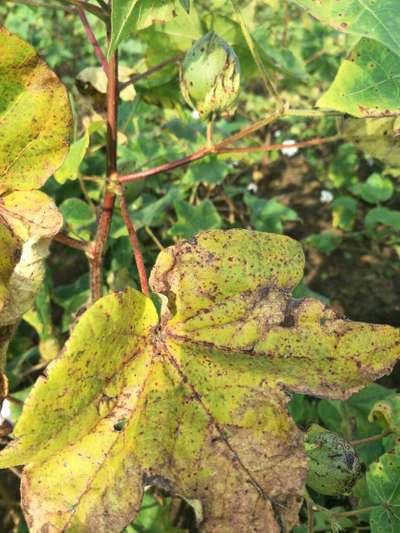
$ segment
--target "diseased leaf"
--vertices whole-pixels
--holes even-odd
[[[332,109],[346,113],[356,117],[381,117],[400,114],[400,105],[398,96],[400,89],[400,56],[396,54],[378,42],[368,39],[362,38],[356,45],[348,57],[342,63],[334,81],[326,93],[316,102],[319,107]]]
[[[55,205],[54,201],[41,191],[16,191],[3,196],[0,201],[0,214],[8,223],[13,230],[21,239],[25,241],[32,237],[49,239],[55,235],[61,229],[63,222],[62,215]]]
[[[156,485],[190,500],[200,500],[204,516],[203,531],[231,532],[233,515],[237,531],[289,531],[296,523],[307,471],[302,436],[287,412],[288,390],[332,398],[345,398],[391,368],[400,354],[400,332],[392,327],[368,325],[341,319],[318,300],[293,300],[289,291],[300,282],[305,261],[300,244],[284,236],[238,230],[222,231],[212,230],[162,251],[151,276],[152,287],[164,301],[160,322],[151,300],[134,290],[107,295],[82,315],[61,355],[49,365],[47,375],[36,383],[15,429],[15,439],[0,455],[1,467],[26,463],[22,485],[25,513],[32,532],[51,527],[52,531],[121,531],[139,511],[144,486]]]
[[[32,189],[40,187],[62,163],[68,150],[71,116],[66,89],[55,75],[30,45],[0,26],[0,193],[12,189]]]
[[[369,495],[373,504],[381,504],[379,507],[371,511],[370,518],[371,533],[396,533],[400,527],[400,518],[398,514],[398,509],[400,505],[399,481],[400,475],[400,448],[396,447],[391,451],[381,456],[379,462],[373,463],[370,467],[367,473],[367,480]]]
[[[298,0],[293,0],[298,4],[309,11],[314,16],[322,22],[328,24],[338,30],[352,34],[371,38],[390,48],[394,52],[400,55],[400,40],[399,36],[400,18],[400,14],[398,0]]]
[[[156,22],[166,22],[172,19],[176,16],[177,5],[181,6],[181,2],[176,0],[112,0],[112,35],[110,47],[108,54],[110,56],[117,48],[123,39],[125,39],[129,34],[147,27]]]
[[[385,162],[391,164],[396,165],[400,165],[400,119],[395,117],[387,118],[374,118],[361,120],[352,118],[345,118],[340,120],[338,126],[340,133],[349,141],[368,154]]]

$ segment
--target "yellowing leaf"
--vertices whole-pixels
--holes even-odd
[[[22,486],[25,513],[30,530],[120,532],[137,514],[145,485],[158,485],[176,495],[201,502],[204,517],[203,532],[232,532],[232,516],[237,531],[289,532],[296,523],[307,474],[302,435],[288,414],[286,390],[299,391],[329,398],[345,398],[391,368],[400,355],[400,332],[394,328],[357,323],[340,318],[320,302],[312,299],[294,300],[289,294],[301,279],[304,263],[301,245],[285,236],[238,230],[223,231],[213,230],[162,251],[151,276],[152,288],[160,293],[164,303],[160,320],[150,299],[133,290],[108,295],[95,303],[79,320],[62,354],[48,366],[47,376],[39,379],[27,401],[14,433],[15,439],[0,455],[0,467],[26,463]]]
[[[9,190],[33,189],[41,186],[61,164],[68,150],[71,116],[66,89],[55,75],[30,45],[0,26],[0,193]]]
[[[341,119],[339,123],[339,131],[345,138],[370,155],[390,164],[396,165],[400,165],[400,119],[395,117],[381,118],[375,118],[359,120],[350,117],[350,118]]]
[[[3,223],[0,222],[0,313],[1,313],[8,299],[8,284],[14,268],[18,261],[20,250],[20,241],[13,233],[10,228]]]
[[[62,215],[52,200],[45,194],[40,191],[16,191],[2,197],[0,205],[0,214],[8,223],[13,230],[21,239],[26,240],[32,237],[45,238],[50,238],[57,234],[60,230],[63,224],[63,219]]]

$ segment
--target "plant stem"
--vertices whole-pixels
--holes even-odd
[[[93,302],[100,298],[102,294],[102,267],[103,259],[115,202],[115,193],[108,187],[112,178],[117,172],[117,129],[118,107],[118,52],[116,51],[110,59],[107,69],[108,82],[107,95],[107,175],[106,186],[100,213],[94,247],[93,258],[91,262],[90,284],[91,286],[91,297]],[[111,38],[111,30],[108,24],[107,32],[109,42]]]
[[[280,109],[283,109],[284,104],[276,88],[274,83],[271,78],[268,74],[261,57],[258,52],[257,48],[251,35],[249,31],[245,20],[241,12],[238,2],[235,0],[231,0],[231,3],[236,14],[238,16],[242,32],[244,36],[251,53],[260,72],[267,91],[272,94],[278,105]]]
[[[108,17],[108,14],[104,12],[101,8],[94,5],[88,2],[81,0],[59,0],[64,3],[71,4],[77,7],[78,8],[85,10],[101,19],[106,21]]]
[[[171,64],[179,62],[182,56],[179,53],[178,55],[163,61],[144,72],[137,74],[133,76],[128,80],[119,84],[119,90],[121,91],[130,85],[135,83],[150,76],[155,73],[167,66]]]
[[[78,12],[81,20],[86,34],[90,43],[91,43],[94,49],[96,55],[105,73],[107,74],[107,70],[108,66],[106,58],[101,48],[93,31],[87,18],[86,13],[79,7]]]
[[[288,24],[289,22],[289,0],[284,0],[284,13],[283,30],[282,34],[281,43],[282,48],[285,48],[287,45]]]
[[[52,10],[59,10],[70,13],[75,13],[78,11],[73,7],[71,7],[53,4],[47,4],[43,2],[38,2],[35,0],[10,0],[14,3],[17,4],[26,5],[39,8],[44,8]]]
[[[120,194],[120,206],[122,217],[124,221],[127,228],[129,237],[134,255],[138,271],[141,288],[142,292],[147,296],[149,295],[149,291],[147,277],[140,245],[134,225],[130,217],[128,210],[124,191],[123,186],[119,186]]]
[[[375,435],[361,439],[352,441],[349,443],[353,446],[358,446],[366,444],[380,440],[387,436],[392,432],[388,431],[381,433],[382,434]]]

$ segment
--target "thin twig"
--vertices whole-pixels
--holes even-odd
[[[103,20],[107,20],[108,16],[108,14],[104,12],[104,10],[88,2],[81,0],[59,0],[67,4],[71,4],[92,14]]]
[[[47,4],[43,2],[38,2],[34,0],[9,0],[13,3],[17,4],[26,5],[38,8],[44,8],[52,10],[58,10],[70,13],[75,13],[78,11],[73,7],[71,7],[53,4]]]
[[[88,241],[79,240],[71,237],[62,232],[60,232],[53,237],[53,240],[72,248],[79,250],[83,252],[90,257],[91,253],[92,243]]]
[[[387,431],[380,434],[376,435],[375,435],[361,439],[352,441],[349,443],[353,446],[358,446],[371,443],[382,439],[392,433],[389,431]]]
[[[280,96],[277,90],[273,81],[269,75],[264,65],[261,57],[258,52],[257,48],[251,35],[249,31],[245,20],[241,12],[238,2],[235,0],[231,0],[231,3],[236,14],[239,19],[239,21],[243,35],[261,75],[266,88],[269,93],[271,93],[280,108],[283,109],[283,101]]]
[[[139,81],[148,77],[169,65],[175,63],[179,62],[182,56],[180,54],[173,57],[163,61],[144,72],[134,75],[128,80],[119,84],[119,90],[121,91],[127,87],[131,84],[134,84]]]
[[[127,228],[130,241],[131,245],[134,255],[139,276],[140,283],[142,292],[148,297],[149,291],[147,277],[140,245],[137,235],[136,230],[132,221],[129,214],[124,191],[123,186],[119,186],[120,194],[120,204],[121,214]]]
[[[79,8],[78,11],[84,29],[89,41],[92,45],[94,49],[96,55],[105,73],[107,74],[107,70],[108,66],[106,58],[91,27],[86,15],[83,9]]]
[[[24,403],[24,402],[10,395],[9,394],[6,398],[9,402],[14,404],[18,406],[19,407],[23,407]]]
[[[284,13],[283,30],[282,34],[281,43],[282,48],[286,48],[287,44],[288,27],[289,21],[289,0],[284,0]]]
[[[347,517],[356,516],[360,514],[364,514],[369,513],[374,510],[381,507],[380,505],[374,505],[372,506],[367,507],[351,510],[352,511],[336,512],[331,512],[332,515],[337,518],[338,517]]]

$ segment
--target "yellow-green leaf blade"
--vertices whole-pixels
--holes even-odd
[[[85,313],[74,330],[61,355],[49,365],[46,378],[39,378],[25,404],[23,412],[14,431],[15,441],[0,454],[0,467],[42,460],[55,453],[87,432],[88,428],[108,413],[117,401],[123,379],[123,367],[147,345],[143,340],[157,321],[157,315],[152,302],[135,291],[130,291],[125,295],[112,294],[100,300]]]
[[[28,43],[0,26],[0,193],[6,190],[34,189],[40,187],[62,163],[67,152],[70,133],[71,113],[65,88],[56,76]]]
[[[400,104],[398,96],[400,89],[400,56],[396,54],[378,42],[363,38],[357,44],[348,57],[342,63],[334,81],[328,90],[320,99],[317,104],[319,107],[332,109],[346,113],[356,117],[380,117],[400,114]]]

